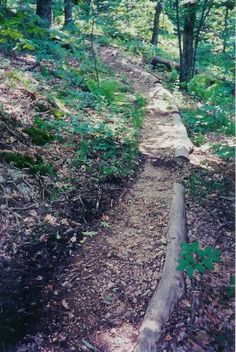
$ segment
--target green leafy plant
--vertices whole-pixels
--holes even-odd
[[[213,150],[217,156],[218,156],[223,159],[227,159],[234,158],[235,156],[235,147],[226,145],[227,144],[221,144],[217,143],[219,144],[213,144],[212,146]]]
[[[86,231],[81,233],[86,237],[93,237],[97,235],[97,231]]]
[[[13,162],[17,167],[21,168],[25,168],[29,169],[32,173],[38,173],[44,175],[48,174],[51,175],[55,175],[55,171],[53,167],[49,164],[48,163],[44,163],[42,158],[37,156],[37,160],[33,160],[30,156],[24,155],[18,153],[8,152],[1,152],[0,155],[0,160],[3,160],[8,163]]]
[[[103,97],[108,103],[123,101],[125,99],[125,95],[122,91],[122,87],[121,83],[116,80],[101,80],[99,84],[96,80],[90,79],[86,82],[89,91],[99,98]]]
[[[110,228],[110,226],[109,222],[105,221],[101,221],[100,225],[104,228]]]
[[[205,138],[203,134],[201,133],[203,132],[199,132],[193,135],[193,142],[196,146],[200,146],[204,144],[205,140]]]
[[[97,235],[97,231],[84,231],[86,232],[82,232],[83,238],[80,242],[81,244],[85,243],[88,239],[88,238],[92,238],[96,236]]]
[[[31,137],[33,143],[37,144],[38,145],[44,145],[53,141],[55,138],[54,136],[40,129],[33,127],[30,127],[26,128],[22,131],[24,132]]]
[[[225,292],[227,297],[229,298],[233,298],[235,295],[235,275],[230,275],[229,284],[229,285],[225,287]]]
[[[195,271],[199,272],[203,274],[207,270],[213,270],[214,268],[213,264],[221,261],[220,257],[221,253],[220,251],[208,245],[205,249],[200,248],[199,243],[196,241],[191,243],[182,243],[181,246],[182,251],[181,252],[178,261],[179,264],[176,269],[179,271],[186,271],[187,275],[191,278],[193,277]]]

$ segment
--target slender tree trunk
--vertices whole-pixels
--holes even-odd
[[[86,0],[85,5],[85,11],[87,16],[89,16],[91,8],[91,0]]]
[[[202,11],[198,27],[196,31],[194,47],[193,64],[193,70],[192,74],[194,77],[195,71],[196,57],[198,45],[200,40],[200,33],[202,29],[205,24],[207,18],[211,9],[213,4],[213,0],[205,0]]]
[[[52,24],[53,17],[52,14],[52,0],[37,0],[37,3],[36,14],[43,19],[44,19],[47,24],[47,25],[49,28]]]
[[[177,28],[178,38],[179,52],[180,62],[180,66],[181,68],[183,63],[182,59],[183,55],[182,46],[182,39],[180,27],[179,9],[179,0],[176,0],[175,7],[176,5],[176,18]]]
[[[158,0],[157,3],[155,13],[153,25],[153,30],[151,42],[153,45],[157,46],[158,42],[159,29],[160,17],[161,13],[163,9],[163,5],[162,0]]]
[[[185,8],[186,12],[184,20],[183,39],[183,48],[182,63],[180,73],[180,82],[187,82],[193,77],[194,57],[194,32],[196,17],[196,4],[194,3],[189,3],[184,6],[186,7]]]
[[[73,7],[72,0],[64,0],[64,13],[65,19],[64,26],[68,26],[67,25],[72,23],[73,21]]]
[[[0,7],[6,7],[7,4],[7,0],[0,0]]]
[[[227,38],[228,34],[228,20],[229,10],[226,6],[224,20],[224,32],[223,43],[223,47],[222,52],[225,53],[226,51]]]

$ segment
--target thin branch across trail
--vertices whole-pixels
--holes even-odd
[[[90,37],[91,47],[92,54],[96,76],[98,86],[98,88],[100,84],[99,73],[97,65],[97,60],[94,45],[94,31],[96,15],[95,12],[94,5],[95,4],[91,3],[92,15],[92,24]]]

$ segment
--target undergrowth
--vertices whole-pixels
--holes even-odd
[[[30,72],[23,72],[21,68],[11,68],[10,60],[2,63],[1,69],[7,68],[7,72],[3,71],[6,84],[13,88],[19,84],[33,94],[38,93],[39,97],[35,104],[36,109],[35,116],[32,126],[28,126],[22,131],[30,136],[33,143],[43,146],[57,139],[62,143],[73,145],[75,155],[70,164],[71,169],[77,168],[85,173],[87,177],[91,176],[98,180],[127,177],[136,169],[138,153],[137,143],[146,102],[141,94],[132,95],[129,86],[113,75],[111,71],[101,63],[98,57],[94,60],[91,49],[91,44],[76,25],[73,29],[73,34],[66,30],[42,28],[38,18],[30,13],[19,12],[15,13],[8,12],[1,16],[0,41],[0,48],[5,54],[13,52],[30,53],[36,62],[37,70]],[[39,168],[26,156],[24,161],[19,154],[4,152],[1,157],[5,160],[14,162],[18,167],[27,167],[32,171]],[[40,172],[42,173],[46,164]]]

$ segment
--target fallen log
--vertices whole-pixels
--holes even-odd
[[[141,326],[137,343],[133,352],[156,352],[157,350],[156,344],[161,334],[161,329],[164,323],[168,320],[176,302],[181,298],[184,293],[185,288],[184,283],[183,273],[176,270],[180,252],[180,244],[186,241],[187,237],[187,233],[185,211],[184,188],[181,184],[175,183],[174,186],[174,192],[169,215],[169,225],[167,237],[168,242],[166,255],[166,259],[163,271],[163,276],[147,308],[142,325]]]
[[[162,64],[164,65],[170,70],[172,70],[174,68],[179,71],[180,69],[180,64],[172,60],[166,59],[158,56],[154,56],[151,61],[151,63],[154,69],[158,64]],[[200,71],[202,70],[197,69],[195,69],[195,73],[199,74],[204,72]]]
[[[177,131],[177,138],[175,152],[175,157],[177,158],[181,157],[186,159],[189,160],[189,154],[192,152],[193,148],[193,144],[188,136],[188,134],[185,126],[182,121],[181,117],[179,113],[174,111],[172,114],[173,116],[174,121],[174,125]]]
[[[195,68],[195,74],[203,74],[207,76],[209,80],[210,83],[213,84],[217,82],[217,81],[221,81],[225,83],[231,89],[231,93],[234,97],[235,95],[235,82],[232,80],[230,80],[223,76],[224,77],[219,77],[214,75],[211,73],[202,71],[202,70]],[[151,64],[153,67],[154,70],[158,64],[162,64],[166,66],[168,70],[177,69],[175,70],[180,71],[180,64],[172,60],[166,59],[159,56],[154,56],[151,61]]]

